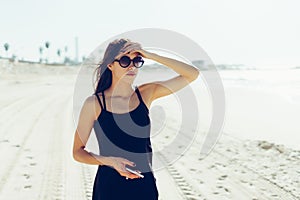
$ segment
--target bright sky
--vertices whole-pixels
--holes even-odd
[[[10,45],[9,55],[15,54],[22,58],[38,60],[39,56],[38,46],[44,46],[45,41],[50,41],[50,55],[55,54],[58,48],[63,49],[67,44],[70,56],[74,57],[75,53],[74,46],[75,36],[79,37],[79,56],[87,56],[100,44],[111,37],[126,31],[142,28],[162,28],[172,30],[185,35],[199,44],[207,53],[215,64],[244,64],[248,66],[267,67],[289,67],[300,66],[300,10],[300,0],[220,0],[152,0],[147,1],[133,0],[129,1],[119,0],[83,0],[0,0],[1,11],[0,16],[0,55],[5,56],[3,45],[7,41]]]

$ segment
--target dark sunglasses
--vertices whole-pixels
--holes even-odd
[[[124,68],[127,68],[131,63],[132,61],[133,63],[133,65],[137,68],[139,68],[143,66],[144,62],[144,61],[141,56],[137,56],[132,59],[129,58],[131,57],[126,56],[122,56],[119,60],[117,59],[113,60],[115,61],[113,62],[118,61],[120,66]]]

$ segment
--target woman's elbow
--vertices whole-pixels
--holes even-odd
[[[73,152],[73,158],[75,161],[79,161],[78,157],[78,153],[74,151]]]
[[[80,154],[81,148],[79,149],[73,149],[73,159],[76,161],[80,162]]]
[[[193,80],[195,80],[199,77],[200,71],[196,68],[195,67],[195,72],[193,78]]]
[[[197,69],[193,74],[188,77],[187,76],[187,81],[190,83],[197,79],[199,76],[200,73]]]

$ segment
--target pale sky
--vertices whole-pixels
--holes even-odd
[[[187,0],[154,0],[148,1],[134,0],[130,1],[118,0],[105,1],[101,0],[21,0],[0,0],[0,55],[5,56],[3,45],[7,41],[10,45],[9,56],[13,53],[19,57],[38,61],[39,55],[38,47],[44,44],[46,40],[50,41],[50,49],[53,55],[59,47],[63,49],[66,44],[69,48],[70,57],[74,57],[74,39],[77,35],[79,39],[79,56],[88,56],[95,48],[108,39],[123,32],[141,28],[159,28],[168,29],[183,34],[199,44],[206,52],[215,64],[244,64],[248,66],[265,67],[289,67],[300,66],[300,11],[300,1],[296,0]]]

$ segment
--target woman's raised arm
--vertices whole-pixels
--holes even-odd
[[[187,85],[193,81],[198,77],[200,73],[198,69],[190,65],[172,58],[165,57],[154,53],[151,53],[141,49],[137,49],[139,50],[132,50],[138,52],[144,57],[153,60],[166,66],[178,73],[179,75],[167,80],[163,81],[157,81],[144,84],[152,88],[152,89],[148,91],[152,91],[151,101],[164,96],[174,93],[179,90],[183,88]]]

